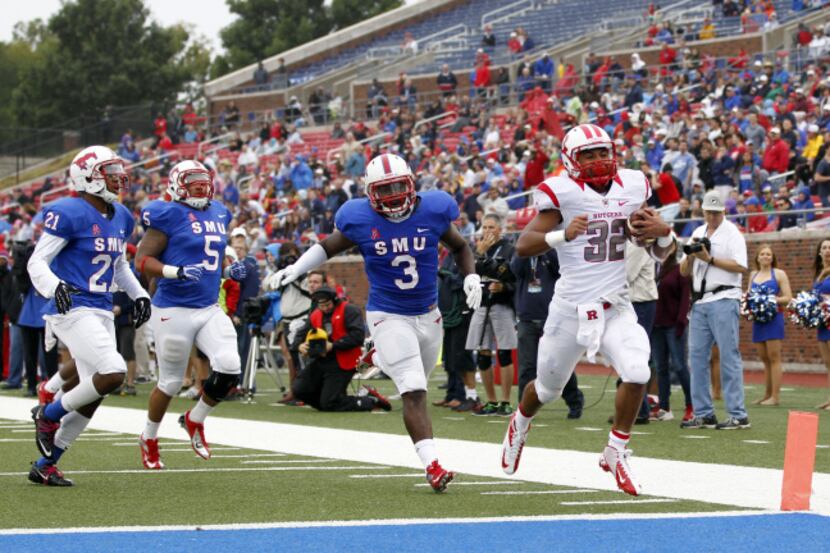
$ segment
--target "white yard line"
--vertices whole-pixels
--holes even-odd
[[[667,503],[676,502],[679,500],[671,499],[662,499],[657,498],[653,499],[639,499],[617,500],[591,501],[572,501],[560,502],[560,505],[566,506],[601,505],[626,504],[658,503]]]
[[[208,427],[208,437],[212,443],[257,450],[390,466],[423,469],[407,435],[392,434],[218,417],[211,417]],[[760,509],[779,509],[783,471],[775,469],[660,459],[634,456],[631,464],[646,493],[650,495]],[[529,446],[523,451],[521,471],[510,479],[577,488],[616,490],[614,479],[596,466],[604,440],[597,437],[597,452],[559,450]],[[505,479],[499,463],[501,444],[442,438],[436,440],[443,465],[466,475]],[[89,425],[92,429],[139,434],[147,415],[143,410],[112,407],[103,405]],[[830,514],[830,474],[816,473],[813,479],[812,507],[815,512]],[[0,405],[0,419],[29,420],[31,401],[4,397]],[[163,438],[180,438],[183,432],[176,422],[177,414],[170,413],[161,426],[159,435]],[[263,467],[241,470],[290,470],[296,467]],[[528,443],[533,444],[533,432]]]
[[[248,460],[239,462],[242,464],[267,464],[271,463],[286,464],[299,464],[304,463],[308,464],[329,463],[337,461],[336,459],[294,459],[290,460],[280,459],[270,459],[266,460]]]
[[[332,471],[363,470],[376,468],[371,466],[316,466],[267,467],[217,467],[193,469],[174,469],[166,468],[162,470],[133,469],[111,470],[72,470],[67,476],[87,474],[91,475],[102,474],[137,474],[158,475],[184,473],[227,472],[258,472],[281,471]],[[0,477],[19,477],[28,475],[28,472],[0,472]]]
[[[359,474],[349,475],[349,478],[362,479],[392,478],[422,478],[426,477],[424,473],[416,473],[414,474]]]
[[[223,458],[244,458],[267,457],[284,457],[286,454],[278,453],[255,453],[253,454],[237,454],[223,455],[225,454],[213,455],[211,457],[212,459]]]
[[[509,485],[514,485],[523,484],[523,482],[517,481],[458,481],[451,484],[452,487],[459,486],[486,486]],[[419,483],[414,485],[417,487],[427,487],[431,485],[428,483]]]
[[[761,440],[742,440],[743,443],[752,444],[758,444],[763,445],[771,443],[769,441]]]
[[[176,448],[169,448],[161,447],[160,451],[163,453],[178,452],[193,452],[193,449],[190,447]],[[238,451],[243,448],[235,447],[218,447],[211,444],[210,449],[212,451]],[[175,444],[178,445],[184,445],[182,444]],[[137,445],[137,443],[133,445]]]
[[[546,490],[524,491],[513,490],[507,491],[492,491],[480,492],[480,495],[557,495],[591,493],[599,493],[601,490],[583,489],[567,489],[565,490]]]

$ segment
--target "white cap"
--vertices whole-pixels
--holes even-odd
[[[769,132],[770,133],[781,134],[781,131],[779,127],[772,127]]]
[[[719,211],[723,212],[725,209],[724,203],[719,192],[712,190],[705,194],[702,204],[702,209],[705,211]]]
[[[247,233],[245,229],[245,228],[240,226],[235,228],[231,231],[231,238],[235,237],[236,236],[242,236],[246,238],[247,240]]]
[[[767,82],[768,80],[768,78],[766,74],[762,74],[761,76],[760,74],[759,80],[762,82]]]
[[[819,132],[819,128],[818,125],[814,124],[810,124],[807,129],[809,133],[817,133]]]

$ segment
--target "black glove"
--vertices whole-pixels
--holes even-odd
[[[72,308],[72,301],[71,296],[80,293],[80,290],[68,283],[61,281],[54,291],[54,298],[57,310],[61,314],[66,314]]]
[[[133,313],[134,325],[137,330],[139,328],[150,319],[151,313],[151,302],[149,298],[145,297],[140,297],[135,300],[134,304]]]

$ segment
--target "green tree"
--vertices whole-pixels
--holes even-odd
[[[188,51],[189,32],[181,25],[165,28],[149,20],[149,12],[142,0],[78,0],[62,4],[58,12],[50,18],[47,27],[40,35],[33,31],[33,39],[43,36],[37,45],[35,60],[22,71],[19,84],[12,93],[12,110],[17,123],[25,126],[38,127],[58,124],[78,116],[97,117],[107,105],[124,106],[172,100],[184,84],[196,78],[194,63],[205,65],[203,53]]]
[[[333,0],[331,6],[325,6],[323,0],[226,0],[231,12],[239,16],[219,33],[227,53],[216,58],[211,72],[214,77],[254,63],[356,23],[402,5],[402,0]]]

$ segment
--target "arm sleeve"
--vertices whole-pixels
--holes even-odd
[[[149,294],[144,289],[133,272],[123,253],[117,259],[115,263],[114,280],[119,287],[126,292],[129,297],[134,300],[143,297],[149,298]]]
[[[61,281],[50,268],[51,262],[68,243],[68,240],[57,235],[45,232],[39,240],[28,262],[27,267],[30,277],[34,286],[41,295],[46,298],[52,298],[55,290]]]
[[[345,324],[347,331],[346,335],[333,343],[333,350],[345,350],[355,348],[363,345],[365,337],[364,324],[360,310],[356,306],[347,305],[345,311]]]

